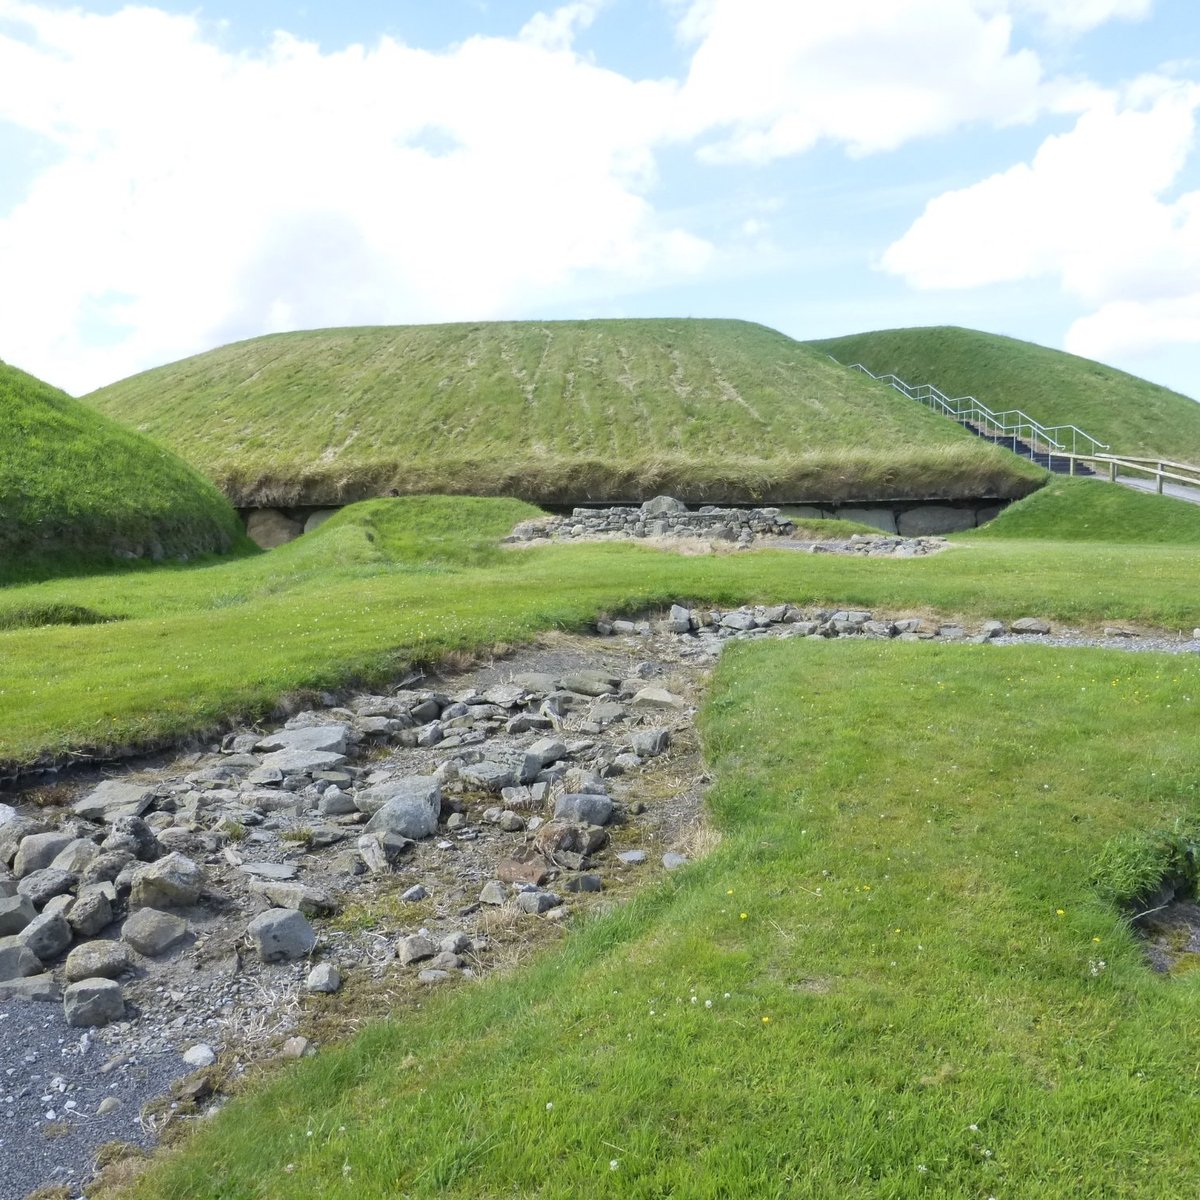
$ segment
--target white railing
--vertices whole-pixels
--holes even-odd
[[[1111,448],[1074,425],[1045,426],[1017,408],[996,413],[973,396],[950,398],[930,383],[913,387],[891,373],[877,375],[859,362],[850,367],[892,387],[906,396],[957,421],[973,423],[986,436],[1012,440],[1014,451],[1020,453],[1017,442],[1025,442],[1031,453],[1059,454],[1074,458],[1088,458],[1106,451]]]

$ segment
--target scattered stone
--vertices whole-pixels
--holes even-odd
[[[26,946],[13,937],[0,939],[0,983],[20,979],[39,974],[44,969],[41,960]]]
[[[207,1044],[199,1043],[192,1046],[184,1052],[182,1056],[183,1062],[193,1069],[201,1069],[211,1066],[216,1062],[217,1056],[213,1048]]]
[[[642,865],[647,861],[648,857],[646,851],[636,849],[619,852],[617,855],[618,860],[626,865]]]
[[[1014,634],[1039,635],[1046,635],[1051,633],[1051,624],[1042,618],[1026,617],[1013,622],[1011,629]]]
[[[295,863],[263,862],[242,863],[240,869],[243,873],[253,876],[259,879],[276,882],[285,882],[295,879],[298,869]]]
[[[105,780],[71,807],[73,813],[88,820],[112,824],[117,817],[126,815],[141,816],[153,803],[154,795],[153,790],[144,785],[116,780]]]
[[[121,942],[97,941],[77,946],[68,954],[63,971],[68,982],[76,982],[90,978],[116,978],[131,965],[128,946]]]
[[[290,961],[305,957],[316,945],[316,933],[303,913],[295,909],[271,909],[256,917],[249,923],[246,933],[264,963]]]
[[[206,881],[203,870],[197,863],[180,853],[176,852],[137,870],[133,877],[129,903],[131,909],[146,908],[165,909],[190,907],[195,904]]]
[[[21,1000],[33,1002],[53,1002],[58,1000],[61,994],[58,985],[50,973],[42,973],[0,982],[0,1000]]]
[[[603,888],[603,881],[601,877],[594,874],[584,873],[570,877],[567,881],[566,886],[567,891],[577,893],[599,893]]]
[[[350,732],[346,724],[331,724],[280,730],[259,739],[256,749],[269,752],[284,750],[316,752],[331,752],[339,756],[345,753]]]
[[[508,902],[509,894],[503,883],[498,880],[491,880],[484,885],[478,897],[480,903],[492,906],[501,906]]]
[[[267,881],[251,883],[251,891],[266,898],[273,907],[298,910],[310,917],[333,916],[338,910],[338,903],[329,893],[321,889],[297,883]]]
[[[607,824],[612,818],[614,811],[613,801],[607,796],[589,793],[565,793],[558,798],[555,805],[554,814],[555,819],[584,824],[602,826]]]
[[[63,997],[65,1017],[68,1025],[74,1027],[91,1027],[105,1025],[123,1018],[125,1014],[125,1005],[121,986],[111,979],[94,978],[71,983],[66,989]]]
[[[35,917],[16,937],[44,963],[49,963],[65,950],[71,943],[73,934],[64,916],[57,913],[43,913]]]
[[[562,899],[554,893],[543,891],[527,891],[519,894],[516,901],[518,909],[524,913],[532,915],[539,915],[559,906],[563,903]]]
[[[22,839],[12,862],[13,875],[20,879],[32,873],[49,867],[55,858],[73,839],[71,835],[58,832],[32,833]]]
[[[281,1049],[281,1056],[288,1059],[299,1059],[306,1056],[310,1049],[310,1043],[308,1038],[296,1035],[286,1039]]]
[[[631,746],[634,754],[643,759],[657,757],[665,753],[671,743],[671,731],[666,728],[648,728],[643,730],[636,731],[631,738]]]
[[[662,857],[662,864],[668,870],[674,870],[688,865],[689,859],[684,855],[674,852],[667,852]]]
[[[158,957],[183,942],[189,936],[189,928],[186,921],[174,915],[151,908],[143,908],[132,913],[123,924],[121,938],[141,955],[152,958]]]
[[[83,938],[94,937],[113,921],[113,913],[111,899],[105,891],[98,887],[94,886],[81,890],[67,917],[69,923],[76,936]]]
[[[418,934],[403,937],[398,940],[396,951],[398,960],[404,965],[431,958],[438,952],[436,947],[430,939],[422,935]]]
[[[413,840],[396,833],[382,831],[365,834],[359,837],[356,843],[359,855],[369,871],[373,874],[387,873],[394,869],[405,853],[414,846]]]
[[[641,690],[632,698],[631,705],[638,708],[660,708],[683,709],[687,707],[687,701],[662,687],[648,687]]]
[[[308,974],[305,985],[308,992],[317,993],[331,994],[338,991],[342,984],[342,976],[337,967],[331,963],[319,963]]]
[[[432,835],[436,830],[441,811],[441,786],[433,777],[406,777],[359,791],[354,800],[362,812],[372,815],[365,832],[389,832],[408,838],[417,839]]]
[[[0,898],[0,937],[17,934],[24,930],[37,915],[37,911],[31,898],[26,895],[17,895]]]
[[[422,885],[416,884],[404,891],[401,896],[401,901],[409,903],[415,903],[429,898],[429,893]]]
[[[51,899],[69,892],[77,885],[78,878],[75,874],[51,867],[46,867],[26,874],[18,884],[18,893],[29,898],[37,908],[43,908]]]
[[[119,1110],[121,1106],[120,1100],[114,1096],[107,1096],[101,1101],[96,1110],[97,1116],[104,1117],[111,1115]]]

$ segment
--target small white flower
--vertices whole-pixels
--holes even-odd
[[[978,1132],[978,1125],[973,1123],[968,1126],[969,1130],[972,1132]]]
[[[713,1006],[713,1000],[709,999],[705,1001],[705,1007],[710,1010]]]
[[[918,1173],[923,1174],[927,1173],[928,1169],[927,1165],[923,1164],[918,1164],[917,1169]]]
[[[619,1160],[613,1159],[609,1161],[609,1167],[610,1171],[616,1171],[619,1167]]]

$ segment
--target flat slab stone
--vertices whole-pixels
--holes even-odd
[[[61,991],[51,974],[44,973],[23,978],[0,982],[0,1000],[19,1000],[31,1002],[55,1002],[61,997]]]
[[[72,806],[72,811],[77,815],[89,820],[111,823],[119,816],[129,815],[140,816],[153,804],[153,791],[145,785],[115,780],[105,780]]]
[[[175,947],[187,938],[189,931],[187,923],[182,918],[150,908],[143,908],[129,916],[122,929],[122,939],[139,953],[149,957],[156,957]]]
[[[263,880],[282,882],[295,879],[298,873],[298,867],[293,863],[264,862],[243,863],[240,871]]]
[[[256,745],[257,750],[268,751],[286,750],[345,753],[350,730],[346,724],[330,724],[297,729],[281,729],[260,739]]]
[[[346,755],[340,752],[296,749],[283,749],[264,755],[260,769],[251,774],[256,777],[261,771],[278,770],[285,774],[302,774],[338,766],[346,761]]]

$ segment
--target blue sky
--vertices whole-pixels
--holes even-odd
[[[79,394],[143,368],[259,333],[324,325],[578,316],[731,316],[760,321],[801,338],[907,325],[960,324],[1019,336],[1104,360],[1200,398],[1200,9],[1182,0],[684,0],[575,0],[564,5],[456,0],[427,3],[63,3],[0,0],[0,358]]]

